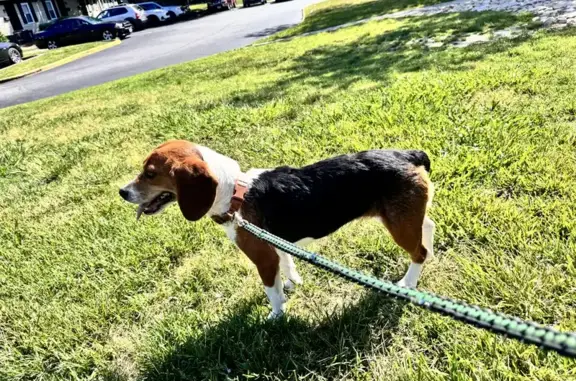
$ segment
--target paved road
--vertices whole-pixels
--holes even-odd
[[[167,66],[184,62],[247,45],[269,34],[300,22],[302,8],[318,0],[294,0],[284,2],[227,11],[197,19],[137,32],[117,46],[48,71],[0,85],[0,108],[27,102],[72,91]]]

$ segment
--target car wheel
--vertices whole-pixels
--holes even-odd
[[[56,40],[49,40],[47,43],[47,48],[51,50],[58,48],[58,44]]]
[[[168,12],[168,21],[171,22],[175,22],[177,18],[176,14],[173,12]]]
[[[102,39],[106,41],[111,41],[115,39],[115,37],[114,33],[109,30],[104,30],[102,33]]]
[[[244,8],[247,8],[251,5],[247,2],[245,2],[243,5]]]
[[[16,64],[21,62],[22,60],[22,54],[15,48],[9,48],[7,54],[8,52],[8,56],[12,64]]]
[[[159,19],[155,16],[148,16],[148,23],[153,26],[155,26],[159,24]]]

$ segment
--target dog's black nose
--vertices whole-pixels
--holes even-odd
[[[130,193],[126,190],[122,188],[119,191],[120,196],[124,199],[127,200],[128,200],[129,194]]]

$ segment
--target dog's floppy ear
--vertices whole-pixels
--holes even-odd
[[[177,199],[181,212],[187,220],[196,221],[205,215],[209,210],[214,202],[216,194],[217,181],[210,171],[205,162],[195,159],[188,159],[184,162],[179,164],[173,168],[173,175],[176,183],[177,193]]]

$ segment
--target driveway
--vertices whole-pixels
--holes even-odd
[[[117,46],[51,70],[0,85],[0,108],[23,103],[72,91],[156,69],[196,59],[247,45],[278,30],[284,29],[300,22],[303,8],[318,0],[295,0],[227,11],[197,19],[137,32]]]

